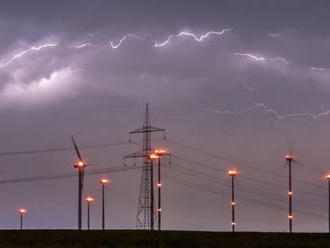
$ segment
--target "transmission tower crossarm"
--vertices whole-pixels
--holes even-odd
[[[129,132],[129,134],[136,134],[140,133],[153,132],[165,132],[166,130],[161,128],[149,126],[147,127],[142,127]]]
[[[138,151],[133,153],[132,153],[128,155],[124,156],[124,159],[131,158],[147,158],[147,155],[142,151]]]

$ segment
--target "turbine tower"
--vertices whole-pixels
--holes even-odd
[[[146,103],[145,110],[145,115],[144,122],[143,126],[134,130],[129,133],[130,139],[132,134],[142,134],[143,138],[142,150],[126,156],[124,157],[125,159],[130,158],[142,158],[142,172],[140,186],[138,205],[136,220],[136,229],[154,230],[155,218],[154,194],[153,190],[154,188],[153,181],[153,171],[151,167],[151,162],[147,156],[152,152],[151,143],[151,133],[156,132],[164,132],[164,140],[166,130],[164,129],[151,126],[150,114],[149,109],[148,103]]]
[[[84,179],[84,170],[86,166],[86,164],[83,159],[80,152],[78,147],[73,136],[71,136],[73,144],[78,160],[74,166],[74,168],[77,168],[78,170],[78,230],[81,230],[82,228],[82,198]]]

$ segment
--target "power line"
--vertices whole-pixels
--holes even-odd
[[[245,167],[250,168],[259,172],[261,172],[267,175],[278,176],[283,176],[280,174],[268,171],[264,169],[253,166],[250,165],[243,162],[238,161],[221,155],[211,153],[203,150],[186,144],[181,142],[176,141],[172,139],[167,139],[168,141],[181,146],[186,147],[186,148],[206,155],[210,157],[211,157],[225,161],[239,165]],[[319,185],[309,182],[299,179],[295,179],[297,182],[311,186],[318,188],[320,190],[324,190],[324,187],[322,187]]]
[[[64,173],[51,175],[47,175],[31,177],[16,178],[12,179],[4,180],[0,181],[0,184],[10,184],[27,182],[46,181],[60,179],[76,177],[76,173],[72,172],[68,173]],[[90,170],[85,172],[85,175],[93,175],[105,173],[114,172],[133,170],[141,168],[142,167],[124,167],[124,169],[121,165],[120,167],[107,168]]]
[[[187,180],[184,180],[180,178],[176,178],[171,175],[167,175],[163,176],[169,181],[186,186],[190,188],[195,188],[195,189],[211,193],[219,196],[223,196],[230,197],[230,196],[229,192],[224,192],[217,189],[213,189],[209,188],[206,186],[198,184],[195,183]],[[249,203],[260,205],[261,205],[275,209],[287,210],[287,208],[285,207],[277,206],[270,204],[269,198],[268,200],[267,198],[267,202],[261,201],[257,199],[253,199],[249,198],[242,196],[240,196],[239,199]],[[305,215],[315,216],[318,217],[323,218],[327,215],[324,215],[312,213],[308,213],[304,211],[299,210],[296,212]],[[277,200],[276,203],[280,203]]]
[[[226,187],[230,187],[231,186],[222,181],[218,178],[210,175],[208,175],[199,171],[194,170],[175,164],[173,164],[180,168],[169,167],[169,169],[173,170],[190,175],[196,177],[198,177],[207,181],[210,182],[210,181],[221,185]],[[281,195],[276,194],[267,192],[248,186],[239,185],[241,189],[242,190],[251,193],[256,193],[261,196],[263,197],[270,198],[276,201],[282,201],[286,199],[286,198]],[[305,208],[308,208],[313,209],[319,211],[324,211],[326,210],[322,209],[316,207],[309,204],[309,207],[306,207],[304,202],[300,201],[297,201],[295,205]]]
[[[201,167],[205,168],[205,167],[213,170],[218,172],[222,172],[225,173],[225,169],[221,168],[217,168],[204,163],[198,162],[181,157],[182,156],[173,155],[173,157],[180,161],[181,161],[194,164]],[[287,188],[283,185],[268,181],[263,180],[258,178],[251,177],[244,175],[240,175],[240,178],[246,179],[252,181],[257,182],[279,188],[285,189]],[[324,195],[313,192],[311,192],[297,188],[299,189],[294,190],[297,191],[308,194],[312,194],[315,196],[317,196],[321,198],[319,199],[324,199]]]
[[[208,181],[212,181],[218,184],[220,184],[226,187],[230,187],[226,182],[222,181],[218,178],[201,172],[196,170],[192,170],[192,169],[181,166],[177,165],[175,166],[179,166],[183,172],[181,171],[182,173],[186,173],[191,175],[197,177],[204,179]],[[284,196],[272,193],[266,192],[262,190],[254,188],[250,186],[242,185],[238,184],[242,190],[252,193],[256,193],[262,196],[276,200],[281,200],[281,201],[286,199]],[[305,207],[305,203],[301,201],[296,201],[297,205],[302,206],[300,207]],[[309,204],[310,208],[312,208],[319,211],[323,211],[325,210],[316,207]],[[172,167],[170,167],[170,169],[175,169]]]
[[[8,152],[0,152],[0,156],[10,156],[23,155],[34,154],[47,153],[56,152],[71,151],[74,149],[71,145],[70,147],[54,148],[45,149],[25,150],[16,151]],[[89,145],[79,146],[79,149],[93,149],[105,147],[119,146],[122,145],[131,144],[132,142],[116,142],[118,143],[103,144]],[[133,142],[135,143],[137,143],[138,142]]]

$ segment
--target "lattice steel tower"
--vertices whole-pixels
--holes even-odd
[[[166,130],[161,128],[153,127],[151,126],[151,122],[149,109],[148,102],[145,107],[145,114],[144,123],[142,127],[134,130],[129,133],[130,139],[132,134],[142,134],[143,138],[142,150],[126,156],[123,158],[142,158],[142,172],[140,186],[138,205],[136,220],[136,228],[139,229],[153,230],[155,222],[155,211],[154,201],[153,168],[151,168],[151,163],[147,156],[152,152],[151,139],[151,132],[164,132],[164,140]]]

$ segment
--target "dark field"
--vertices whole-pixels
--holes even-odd
[[[171,247],[186,248],[203,247],[208,248],[215,247],[219,248],[226,247],[238,247],[243,248],[258,247],[262,248],[273,247],[281,247],[285,248],[294,247],[330,247],[330,234],[315,234],[298,233],[294,234],[280,233],[227,233],[205,232],[169,231],[159,232],[135,231],[129,231],[125,230],[119,231],[80,231],[82,232],[67,230],[27,230],[25,231],[0,231],[0,248],[22,247],[45,248],[67,248],[84,247],[93,248],[128,247]]]

